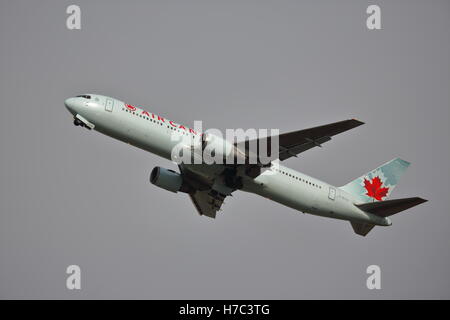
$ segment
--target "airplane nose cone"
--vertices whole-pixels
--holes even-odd
[[[68,110],[70,112],[73,114],[77,113],[76,112],[76,99],[74,98],[69,98],[64,101],[65,106]]]

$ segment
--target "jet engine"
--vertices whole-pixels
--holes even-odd
[[[155,185],[166,190],[170,191],[175,193],[179,191],[184,192],[188,191],[186,187],[183,183],[183,179],[180,174],[172,170],[159,167],[155,167],[152,171],[150,175],[150,182]]]

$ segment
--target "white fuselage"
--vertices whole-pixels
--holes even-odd
[[[91,99],[75,98],[66,99],[66,106],[72,114],[91,126],[99,132],[170,160],[173,147],[180,142],[172,139],[173,132],[192,137],[194,141],[201,141],[201,133],[139,108],[134,107],[116,99],[98,95],[90,95]],[[380,217],[364,212],[353,204],[360,203],[354,196],[338,188],[294,170],[280,165],[274,165],[254,179],[242,174],[243,186],[241,190],[257,194],[289,207],[303,212],[326,217],[386,226],[391,224],[389,219]],[[199,170],[198,174],[205,175],[205,170]],[[195,171],[195,165],[191,165],[190,169]],[[211,165],[211,170],[214,170],[216,165]]]

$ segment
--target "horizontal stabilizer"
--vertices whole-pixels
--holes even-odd
[[[358,208],[366,212],[368,212],[381,217],[387,217],[415,206],[420,204],[426,202],[427,200],[417,197],[413,197],[409,198],[406,198],[389,200],[376,202],[367,203],[356,205]]]

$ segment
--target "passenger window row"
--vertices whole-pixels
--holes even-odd
[[[167,128],[173,131],[178,132],[184,135],[188,135],[189,133],[185,131],[178,128],[174,127],[168,125]]]
[[[141,115],[133,111],[123,108],[122,109],[122,110],[129,113],[137,116],[145,120],[147,120],[155,123],[160,125],[161,127],[163,124],[162,122],[158,122],[157,120],[150,118],[146,116]]]
[[[317,184],[307,180],[294,175],[278,169],[274,169],[274,170],[299,181],[307,184],[320,189],[323,187]]]
[[[144,119],[155,123],[161,125],[159,126],[163,126],[163,123],[156,120],[148,117],[144,115],[139,114],[134,111],[129,110],[125,108],[122,108],[122,111],[124,111],[137,116]],[[187,135],[190,133],[181,130],[177,128],[167,125],[167,128],[171,129],[171,130],[179,132],[183,134],[183,135]]]

